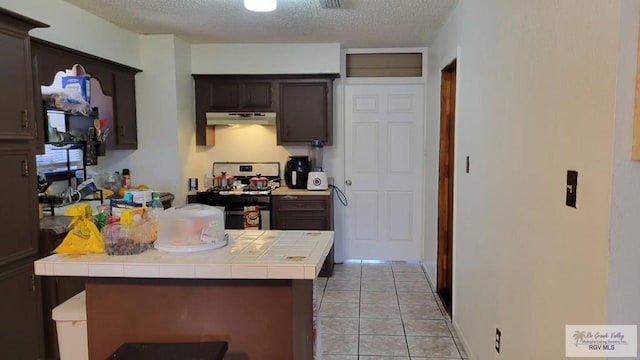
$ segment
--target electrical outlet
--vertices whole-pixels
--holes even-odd
[[[334,177],[328,177],[328,185],[334,185]]]
[[[500,354],[501,336],[501,332],[497,327],[496,329],[495,344],[495,348],[498,354],[499,352]]]

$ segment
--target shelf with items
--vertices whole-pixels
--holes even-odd
[[[63,142],[47,144],[47,152],[43,155],[37,155],[36,160],[40,177],[38,190],[40,203],[50,205],[42,211],[50,212],[53,216],[55,213],[55,208],[70,205],[79,201],[99,201],[103,204],[104,198],[102,191],[91,184],[86,183],[87,178],[86,173],[87,166],[96,165],[96,161],[90,160],[95,158],[95,142],[82,141],[78,142]],[[58,195],[47,195],[43,193],[53,182],[67,181],[67,185],[64,191]],[[58,157],[53,157],[57,151],[64,151],[63,155]],[[83,190],[83,187],[90,187],[92,188]],[[90,158],[90,152],[94,153]]]

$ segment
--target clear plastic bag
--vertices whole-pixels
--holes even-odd
[[[153,247],[153,242],[157,237],[157,226],[153,223],[149,221],[145,221],[128,225],[124,225],[120,223],[108,224],[102,230],[102,235],[104,242],[105,252],[109,255],[132,255],[141,253]]]

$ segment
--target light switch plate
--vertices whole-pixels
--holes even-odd
[[[576,208],[577,192],[577,182],[578,172],[574,170],[569,170],[567,171],[566,194],[566,205],[570,207]]]

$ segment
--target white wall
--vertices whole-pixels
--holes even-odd
[[[216,126],[215,133],[215,146],[208,148],[206,158],[207,162],[202,175],[206,172],[210,174],[212,170],[212,163],[229,161],[234,162],[280,162],[282,171],[290,155],[308,155],[308,148],[305,146],[278,146],[276,143],[276,126],[248,125],[233,125],[231,126]]]
[[[182,91],[184,87],[185,58],[176,56],[177,49],[184,49],[184,44],[173,35],[142,35],[140,43],[141,63],[144,70],[136,76],[137,125],[138,131],[138,151],[110,151],[98,168],[116,170],[130,168],[133,185],[144,183],[154,189],[171,192],[176,195],[176,204],[184,203],[184,196],[186,189],[186,179],[183,179],[183,162],[187,157],[184,150],[184,144],[180,144],[179,137],[184,131],[183,122],[178,120],[190,117],[189,109],[185,109],[184,102],[189,100],[192,96],[191,92],[178,94],[178,85]],[[182,75],[178,84],[178,74]]]
[[[139,45],[138,34],[120,28],[105,20],[61,0],[0,0],[0,6],[50,25],[49,28],[34,29],[29,33],[32,36],[72,48],[134,67],[140,68]]]
[[[609,284],[607,302],[607,324],[640,324],[640,288],[637,277],[640,272],[640,244],[637,239],[640,232],[640,206],[638,200],[640,196],[640,162],[630,160],[635,90],[636,86],[636,67],[638,36],[638,30],[640,23],[640,3],[636,0],[622,1],[618,66],[618,81],[616,93],[615,137],[611,221],[608,280]]]
[[[564,324],[605,323],[610,198],[618,34],[620,1],[511,1],[481,1],[461,1],[430,51],[432,55],[428,97],[429,108],[439,103],[439,70],[460,47],[456,128],[456,160],[454,246],[454,321],[473,358],[489,359],[497,356],[493,347],[496,326],[502,330],[502,350],[499,357],[506,359],[555,359],[564,357]],[[579,171],[577,210],[564,206],[566,169]],[[439,116],[432,109],[428,113],[428,133],[438,134]],[[471,174],[464,174],[464,158],[468,155],[471,161]],[[434,249],[435,235],[426,238],[425,249]],[[437,159],[434,155],[427,167],[437,173]],[[437,186],[427,198],[437,199]],[[431,211],[430,223],[435,224],[435,213]]]
[[[191,45],[192,70],[194,74],[276,74],[299,73],[340,73],[340,43],[327,43],[325,44],[195,44]]]
[[[426,116],[428,120],[425,130],[425,209],[423,261],[432,284],[436,284],[437,263],[438,209],[438,185],[439,139],[441,70],[458,57],[458,49],[456,45],[460,39],[459,12],[454,12],[443,26],[434,42],[433,46],[429,48],[428,54],[426,94],[427,98],[426,105]],[[458,69],[458,77],[463,76]]]
[[[194,86],[191,69],[191,59],[190,44],[179,38],[175,38],[175,62],[176,85],[177,113],[177,138],[179,153],[179,158],[180,178],[177,185],[175,205],[186,203],[186,197],[188,188],[187,179],[191,177],[200,178],[202,173],[203,166],[206,166],[206,153],[203,151],[198,151],[195,142],[195,99]]]

